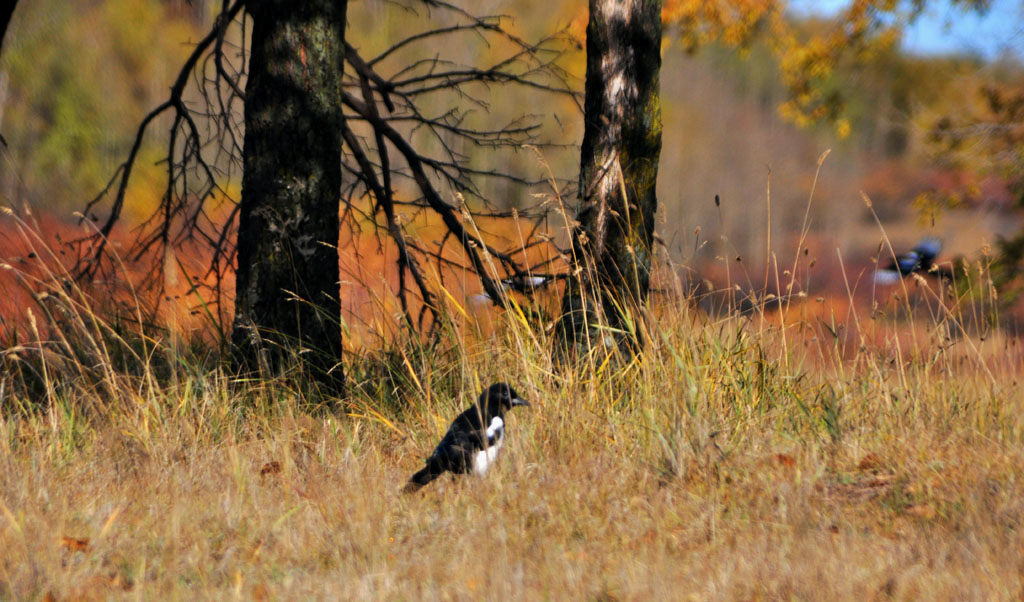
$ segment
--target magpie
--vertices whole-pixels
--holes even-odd
[[[936,238],[930,237],[922,240],[910,251],[896,256],[885,268],[876,270],[875,275],[875,282],[881,284],[892,284],[913,273],[920,273],[924,274],[937,270],[935,260],[942,248],[942,242]],[[940,276],[946,275],[940,272]]]
[[[520,274],[501,280],[501,283],[506,290],[511,290],[525,294],[528,294],[546,287],[552,283],[557,279],[563,278],[565,274]]]
[[[545,288],[557,280],[567,278],[567,274],[528,274],[524,273],[505,278],[497,282],[498,288],[502,291],[511,291],[528,295]],[[484,303],[492,301],[491,297],[488,293],[485,292],[473,295],[470,299],[475,303]]]
[[[505,437],[504,413],[515,406],[531,406],[528,402],[520,398],[514,389],[506,383],[495,383],[482,392],[476,403],[457,417],[431,455],[426,460],[426,466],[412,476],[403,489],[404,493],[413,493],[447,471],[454,473],[473,473],[482,476],[496,459]]]

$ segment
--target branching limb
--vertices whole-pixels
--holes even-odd
[[[518,172],[481,166],[482,153],[467,153],[464,147],[491,152],[515,152],[525,144],[563,149],[570,146],[540,141],[540,116],[531,115],[508,120],[500,127],[481,122],[479,116],[492,108],[491,88],[496,85],[511,85],[579,100],[557,63],[565,53],[559,35],[529,45],[502,27],[503,17],[476,17],[452,5],[430,0],[416,4],[455,15],[458,22],[413,33],[368,61],[361,56],[355,42],[346,45],[344,95],[347,124],[343,132],[345,151],[340,159],[346,176],[340,195],[342,221],[371,223],[380,249],[389,238],[398,250],[396,294],[406,323],[422,331],[439,317],[436,288],[422,267],[436,261],[441,287],[447,271],[474,271],[488,297],[501,306],[512,282],[529,282],[541,266],[529,266],[526,251],[551,241],[538,232],[544,210],[502,211],[482,183],[489,179],[524,188],[543,183]],[[124,212],[128,187],[154,123],[170,118],[166,147],[166,179],[161,201],[153,215],[139,226],[130,258],[155,260],[145,279],[162,288],[161,254],[188,244],[212,255],[207,273],[196,277],[197,284],[213,276],[217,302],[225,274],[233,270],[236,226],[241,205],[229,195],[241,167],[246,51],[236,40],[246,40],[245,0],[222,0],[221,12],[211,30],[196,45],[178,73],[167,99],[142,119],[127,156],[102,192],[85,206],[87,217],[106,199],[110,199],[109,214],[95,236],[75,241],[88,250],[79,262],[78,276],[93,277],[101,267],[109,236]],[[504,55],[482,67],[464,65],[439,56],[399,64],[398,57],[419,44],[431,44],[440,37],[470,35],[504,50]],[[398,207],[408,208],[419,218],[439,217],[445,228],[435,248],[410,238]],[[525,236],[513,242],[478,228],[477,218],[523,218],[533,222]],[[446,93],[452,100],[439,115],[424,110],[424,98]],[[456,239],[466,263],[445,254],[448,241]],[[203,101],[198,107],[186,101],[189,82],[193,82]],[[448,195],[469,201],[456,204],[444,199]],[[409,189],[416,190],[412,198],[401,198]],[[373,199],[369,208],[362,200]]]

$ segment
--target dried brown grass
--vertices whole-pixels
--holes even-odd
[[[112,399],[82,399],[100,393],[75,384],[56,386],[30,410],[6,413],[0,426],[3,461],[0,471],[0,587],[4,598],[193,598],[476,599],[480,598],[659,599],[1009,599],[1021,595],[1024,579],[1023,400],[1016,372],[990,376],[976,365],[912,362],[899,366],[860,358],[858,369],[839,372],[782,347],[774,326],[756,335],[749,324],[681,321],[661,323],[643,361],[582,376],[554,375],[542,351],[543,343],[509,326],[499,338],[454,350],[458,360],[408,364],[430,391],[389,391],[390,405],[369,385],[349,401],[350,415],[336,417],[301,411],[303,394],[271,381],[239,391],[215,373],[192,375],[151,388],[125,377]],[[505,377],[526,390],[536,405],[512,418],[506,457],[487,478],[441,479],[415,496],[401,496],[398,489],[480,383]]]
[[[848,304],[842,341],[836,315],[790,306],[784,316],[708,318],[686,300],[664,295],[643,332],[648,339],[642,358],[588,364],[579,371],[560,371],[550,363],[548,335],[513,306],[489,336],[478,336],[466,315],[452,311],[435,348],[409,339],[347,358],[352,393],[337,416],[323,412],[313,394],[282,378],[233,384],[212,361],[177,340],[109,320],[73,288],[48,299],[62,332],[4,351],[0,391],[0,597],[15,599],[587,599],[610,600],[691,599],[979,600],[1018,599],[1024,592],[1024,391],[1024,354],[1016,340],[989,329],[960,328],[974,307],[966,296],[950,300],[910,284],[883,316]],[[487,478],[442,478],[414,496],[398,493],[452,419],[487,382],[508,379],[535,405],[512,413],[505,455]]]

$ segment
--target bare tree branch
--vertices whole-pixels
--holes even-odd
[[[524,188],[544,183],[523,174],[480,166],[480,153],[468,154],[460,148],[468,147],[495,152],[517,152],[524,144],[564,149],[571,145],[540,140],[540,116],[528,114],[498,126],[480,125],[483,113],[491,110],[491,86],[508,84],[581,102],[558,64],[572,45],[560,34],[529,44],[506,31],[499,16],[477,17],[445,2],[415,0],[413,4],[454,15],[458,22],[413,32],[367,62],[354,44],[346,44],[344,102],[347,111],[342,164],[346,176],[341,194],[343,220],[372,223],[380,249],[389,239],[398,250],[396,295],[406,323],[422,331],[439,317],[437,296],[422,265],[436,261],[442,286],[445,271],[472,270],[491,301],[500,306],[510,291],[530,292],[508,284],[535,275],[541,266],[527,266],[525,250],[551,243],[537,232],[545,211],[500,211],[484,192],[483,180],[494,179]],[[162,257],[160,251],[192,243],[213,253],[204,279],[213,276],[216,299],[221,299],[223,276],[233,268],[238,205],[229,195],[230,183],[240,172],[243,128],[239,117],[245,101],[246,35],[245,0],[222,0],[221,12],[209,33],[196,44],[177,76],[167,99],[142,119],[127,157],[102,192],[85,206],[88,216],[110,197],[109,214],[94,237],[75,241],[85,249],[76,274],[91,278],[101,269],[109,235],[123,214],[129,182],[154,122],[168,113],[171,117],[166,146],[166,182],[158,210],[138,227],[131,258]],[[485,66],[464,65],[440,56],[401,64],[398,57],[422,44],[426,48],[439,37],[468,35],[503,49],[504,55]],[[397,207],[438,216],[446,229],[434,250],[408,237]],[[499,249],[500,236],[466,226],[474,217],[521,218],[533,221],[524,238]],[[446,93],[453,99],[439,115],[424,113],[424,97]],[[467,263],[445,255],[448,240],[457,240]],[[197,108],[185,101],[190,80],[203,100]],[[472,206],[446,202],[441,186],[449,189],[455,198],[471,197]],[[156,264],[147,276],[159,290],[161,269]],[[413,198],[399,198],[410,185],[416,192]],[[434,145],[432,154],[417,150],[419,145]],[[414,320],[413,299],[422,305]],[[363,198],[374,201],[368,210],[360,202]]]

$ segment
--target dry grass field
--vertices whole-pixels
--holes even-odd
[[[372,108],[345,110],[353,135],[395,150],[366,152],[398,210],[392,217],[346,167],[339,255],[347,395],[329,398],[293,374],[238,378],[226,366],[233,275],[222,282],[206,273],[219,237],[182,236],[184,221],[161,211],[174,198],[204,225],[226,224],[241,196],[244,82],[221,71],[245,65],[253,19],[229,29],[213,15],[228,2],[19,2],[0,60],[0,307],[0,601],[185,600],[580,601],[1024,601],[1024,296],[996,295],[991,269],[1001,239],[1024,231],[1021,195],[1023,52],[990,61],[976,54],[931,56],[900,51],[897,38],[914,36],[891,8],[952,11],[943,38],[974,38],[954,8],[1002,2],[801,2],[806,8],[845,5],[873,25],[786,10],[784,29],[759,12],[776,2],[664,2],[665,14],[701,15],[666,21],[659,106],[660,171],[657,260],[650,305],[633,324],[644,348],[637,356],[597,355],[569,368],[553,362],[551,322],[561,284],[495,310],[468,269],[458,235],[422,204],[408,157],[392,138],[376,138]],[[479,32],[441,3],[348,3],[347,40],[389,83],[346,68],[363,101],[381,98],[380,116],[433,164],[424,168],[470,230],[538,271],[562,277],[580,180],[583,96],[540,96],[548,86],[585,90],[587,14],[579,2],[454,3],[482,14]],[[510,411],[502,457],[485,477],[444,475],[413,495],[400,492],[457,415],[497,380],[511,383],[533,406]],[[393,222],[411,241],[441,305],[436,341],[402,330]],[[69,270],[75,248],[102,229],[116,186],[82,220],[56,217],[84,207],[139,152],[101,275],[84,291]],[[917,274],[887,288],[873,282],[874,268],[928,237],[942,238],[955,283]],[[138,224],[165,214],[176,248],[132,255]],[[562,31],[509,78],[506,49]],[[192,63],[185,92],[173,81],[198,42],[230,53]],[[192,113],[184,123],[165,113],[131,151],[140,122],[153,107]],[[211,161],[215,198],[198,195],[207,179],[191,156]],[[499,217],[472,217],[477,194],[494,202]],[[161,281],[160,308],[136,285]],[[848,58],[816,34],[851,40]],[[224,304],[207,304],[213,283],[224,293]],[[796,69],[809,72],[807,84],[788,82]],[[468,77],[464,91],[443,83]],[[355,160],[350,136],[344,160]]]
[[[661,295],[646,327],[644,354],[565,371],[552,366],[549,337],[513,306],[485,336],[455,310],[435,347],[397,338],[382,349],[354,351],[346,361],[351,394],[328,409],[317,396],[283,378],[238,382],[224,375],[206,346],[160,330],[140,329],[97,309],[74,286],[60,287],[34,307],[29,340],[4,350],[0,397],[0,598],[25,600],[198,599],[562,600],[998,600],[1024,597],[1024,353],[1019,342],[992,328],[974,333],[980,292],[936,297],[931,280],[908,283],[885,312],[846,303],[838,313],[813,299],[762,315],[709,317],[687,299]],[[510,381],[534,406],[512,412],[502,461],[484,478],[442,478],[413,496],[398,492],[455,417],[489,382]]]

